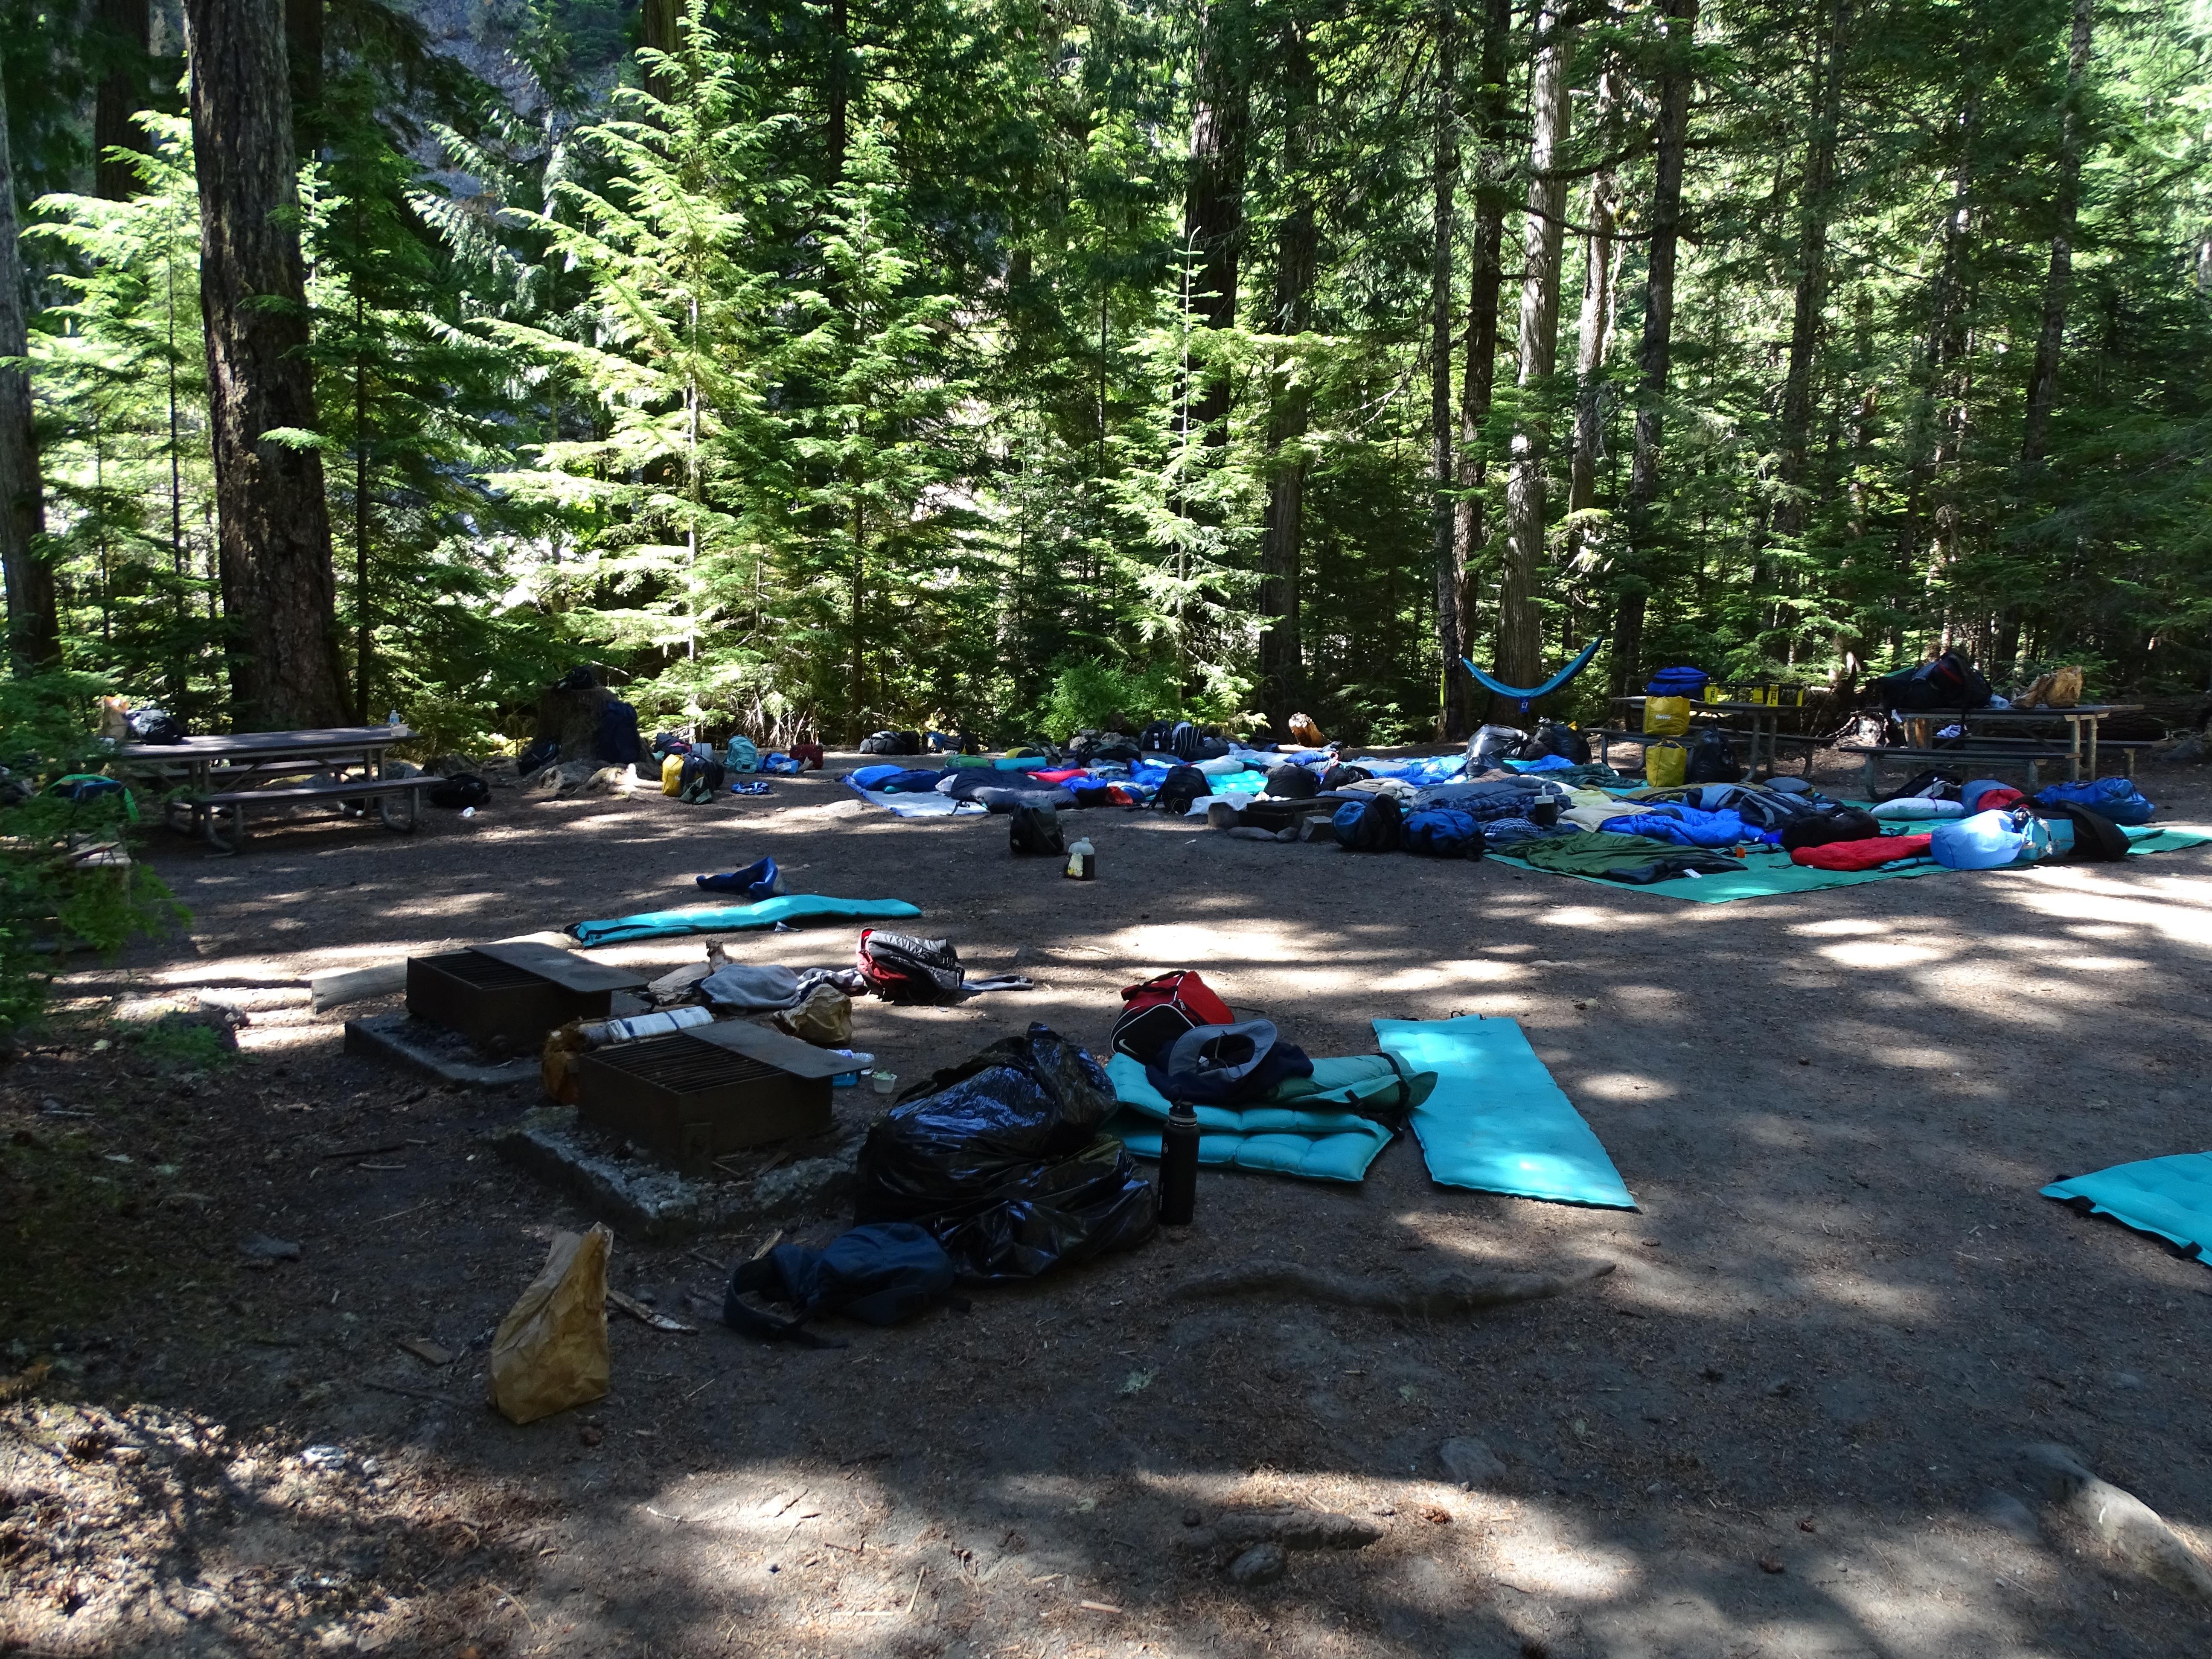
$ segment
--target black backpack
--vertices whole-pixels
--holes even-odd
[[[491,799],[491,789],[486,780],[475,775],[463,774],[444,779],[426,790],[426,799],[434,807],[456,810],[484,806]]]
[[[1200,733],[1194,724],[1187,720],[1175,723],[1171,729],[1168,748],[1182,761],[1188,762],[1199,757],[1201,746]]]
[[[1139,735],[1138,742],[1140,751],[1160,753],[1169,752],[1174,730],[1174,723],[1164,720],[1152,721],[1145,726]]]
[[[818,1314],[834,1313],[872,1325],[888,1326],[914,1317],[940,1301],[964,1310],[968,1303],[952,1293],[956,1275],[952,1262],[933,1236],[916,1223],[892,1222],[855,1227],[820,1251],[787,1243],[736,1268],[726,1289],[722,1316],[731,1328],[757,1337],[820,1347],[841,1347],[846,1345],[801,1329],[803,1321]],[[797,1309],[797,1317],[784,1319],[758,1310],[740,1299],[748,1293]]]
[[[1945,651],[1941,656],[1913,670],[1887,677],[1881,682],[1889,708],[1905,710],[1942,708],[1972,709],[1987,706],[1991,700],[1990,686],[1971,661],[1955,651]]]
[[[1881,822],[1863,809],[1840,805],[1831,810],[1802,814],[1790,819],[1782,827],[1780,845],[1786,852],[1840,842],[1874,839],[1882,833]]]
[[[2037,803],[2033,808],[2042,817],[2064,817],[2074,825],[2073,843],[2060,862],[2118,861],[2128,856],[2128,838],[2119,825],[2112,820],[2078,804],[2067,802]]]
[[[1318,793],[1319,784],[1313,771],[1309,767],[1287,763],[1271,768],[1267,774],[1267,793],[1273,797],[1289,799],[1310,799]]]
[[[1732,783],[1742,779],[1743,770],[1724,734],[1709,727],[1699,733],[1692,746],[1686,765],[1686,782],[1694,784]]]
[[[188,735],[183,724],[174,716],[157,708],[145,708],[130,711],[125,716],[125,724],[134,741],[145,744],[167,745],[183,744]]]
[[[710,802],[722,787],[726,775],[725,764],[703,748],[689,752],[684,758],[678,779],[678,799],[686,804],[698,805]]]
[[[1066,852],[1064,830],[1054,806],[1018,806],[1011,813],[1009,829],[1009,851],[1015,855],[1046,854],[1060,855]]]
[[[1352,782],[1370,781],[1373,775],[1364,769],[1356,765],[1340,763],[1330,766],[1319,780],[1322,789],[1326,792],[1340,791]]]
[[[1922,795],[1934,786],[1940,784],[1946,787],[1926,798],[1942,799],[1960,799],[1964,780],[1954,773],[1932,769],[1917,774],[1894,790],[1883,793],[1876,798],[1877,803]]]
[[[1162,809],[1180,813],[1187,811],[1194,802],[1212,793],[1211,780],[1195,766],[1179,765],[1170,769],[1158,788],[1153,803]]]

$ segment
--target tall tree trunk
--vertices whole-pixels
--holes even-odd
[[[1455,546],[1453,420],[1451,383],[1455,197],[1459,164],[1454,82],[1456,72],[1456,30],[1452,0],[1439,0],[1437,20],[1437,52],[1432,166],[1433,194],[1431,300],[1431,526],[1436,593],[1434,625],[1439,665],[1438,736],[1449,740],[1462,738],[1468,732],[1466,675],[1460,661],[1464,647],[1459,627],[1462,572]]]
[[[58,665],[61,653],[53,572],[36,546],[44,532],[42,480],[36,447],[29,377],[20,368],[0,368],[0,576],[4,576],[9,656],[18,675]],[[7,127],[8,112],[4,86],[0,86],[0,358],[21,359],[27,352],[24,276],[21,263],[15,189]]]
[[[1980,98],[1975,39],[1970,34],[1960,63],[1965,94],[1960,114],[1951,200],[1942,231],[1941,262],[1935,283],[1928,355],[1936,428],[1927,469],[1928,490],[1934,504],[1932,535],[1924,554],[1923,588],[1931,592],[1944,582],[1948,568],[1959,558],[1965,518],[1957,476],[1970,429],[1971,252]],[[1937,642],[1948,646],[1953,620],[1948,601],[1941,608]]]
[[[680,50],[681,0],[643,0],[640,15],[640,40],[644,48],[674,57]],[[663,70],[647,69],[643,83],[652,96],[665,102],[672,100],[678,94],[678,78]],[[836,153],[842,155],[842,138],[836,147]]]
[[[1832,0],[1803,172],[1791,340],[1780,414],[1775,528],[1782,535],[1794,537],[1802,532],[1808,516],[1804,477],[1811,416],[1814,362],[1826,298],[1826,248],[1850,40],[1850,0]]]
[[[1249,89],[1245,47],[1247,19],[1241,0],[1212,0],[1206,11],[1196,64],[1189,179],[1186,189],[1184,246],[1199,261],[1190,280],[1194,312],[1207,329],[1226,329],[1235,323],[1242,242]],[[1228,378],[1209,371],[1203,375],[1189,414],[1210,445],[1226,441],[1220,424],[1229,408]]]
[[[1460,495],[1455,505],[1454,561],[1461,577],[1458,595],[1459,634],[1463,650],[1471,650],[1476,627],[1473,572],[1485,541],[1485,492],[1488,481],[1488,454],[1480,433],[1490,415],[1495,380],[1503,230],[1507,206],[1504,128],[1508,100],[1504,82],[1511,20],[1510,0],[1485,0],[1476,126],[1479,150],[1472,191],[1474,206],[1455,481]]]
[[[327,726],[343,720],[347,696],[336,641],[331,534],[319,453],[268,440],[271,428],[313,429],[316,421],[299,240],[290,98],[280,0],[189,0],[191,103],[202,222],[202,306],[206,334],[223,608],[234,629],[230,665],[235,720],[245,730]]]
[[[833,185],[842,180],[848,149],[852,71],[852,58],[848,0],[830,0],[829,53],[826,82],[827,131],[825,135],[826,178]],[[660,3],[664,0],[648,0],[648,3]]]
[[[1570,125],[1567,79],[1573,40],[1572,24],[1547,2],[1539,19],[1531,90],[1530,173],[1523,240],[1523,275],[1519,311],[1519,384],[1523,399],[1512,441],[1508,486],[1505,569],[1501,586],[1498,675],[1507,683],[1525,685],[1541,680],[1542,640],[1535,594],[1544,549],[1551,418],[1546,404],[1555,368],[1565,180],[1554,175]]]
[[[1568,550],[1570,565],[1577,564],[1589,536],[1580,517],[1595,505],[1596,470],[1601,436],[1601,392],[1614,309],[1615,215],[1618,204],[1618,181],[1609,166],[1592,174],[1586,211],[1588,229],[1583,237],[1585,283],[1578,324],[1576,409],[1570,475]],[[1600,149],[1614,149],[1620,86],[1618,72],[1609,68],[1599,78],[1595,98]]]
[[[139,192],[138,175],[127,160],[112,159],[111,150],[144,154],[150,149],[148,138],[132,118],[151,102],[150,0],[99,0],[97,17],[99,44],[106,64],[97,88],[94,123],[95,193],[107,200],[124,200]]]
[[[1269,421],[1270,483],[1263,532],[1259,601],[1262,623],[1259,641],[1262,707],[1272,726],[1283,732],[1294,702],[1303,695],[1298,590],[1303,541],[1303,487],[1306,465],[1299,447],[1309,424],[1310,393],[1303,378],[1279,369],[1271,378]],[[1303,335],[1310,326],[1310,302],[1317,264],[1317,232],[1310,167],[1317,118],[1315,67],[1301,24],[1293,19],[1285,27],[1282,94],[1285,106],[1283,172],[1290,204],[1278,228],[1273,328],[1280,336]]]
[[[325,0],[283,0],[283,20],[295,159],[312,159],[320,152],[323,138],[320,107],[322,100],[325,21]]]
[[[2062,119],[2058,166],[2053,200],[2054,221],[2037,348],[2028,384],[2020,466],[2023,485],[2032,484],[2045,457],[2051,417],[2055,406],[2070,289],[2073,241],[2076,229],[2084,143],[2081,97],[2092,52],[2094,0],[2074,0],[2068,62],[2066,106]],[[1993,666],[2009,672],[2018,654],[2021,623],[2021,605],[2014,600],[2002,610]]]
[[[1651,580],[1655,534],[1653,512],[1657,498],[1666,396],[1668,389],[1683,177],[1693,73],[1691,57],[1700,0],[1666,0],[1667,60],[1661,78],[1656,125],[1655,173],[1630,489],[1626,507],[1627,556],[1623,563],[1612,654],[1612,685],[1619,696],[1639,678],[1642,637]]]

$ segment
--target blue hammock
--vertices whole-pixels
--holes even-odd
[[[1462,663],[1479,683],[1498,696],[1516,699],[1521,713],[1528,713],[1533,702],[1560,689],[1582,673],[1605,642],[1602,637],[1591,641],[1577,658],[1537,688],[1525,689],[1505,684],[1462,657]]]

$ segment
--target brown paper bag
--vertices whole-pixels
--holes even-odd
[[[581,1234],[556,1232],[544,1265],[499,1326],[490,1353],[491,1401],[502,1414],[518,1425],[606,1395],[611,1382],[605,1312],[606,1267],[613,1235],[603,1223]]]

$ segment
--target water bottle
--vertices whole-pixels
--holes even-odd
[[[1159,1175],[1161,1190],[1159,1219],[1163,1224],[1181,1226],[1193,1223],[1200,1130],[1190,1103],[1174,1103],[1163,1132]]]
[[[389,727],[398,727],[403,724],[399,712],[395,708],[388,711],[386,725]]]

